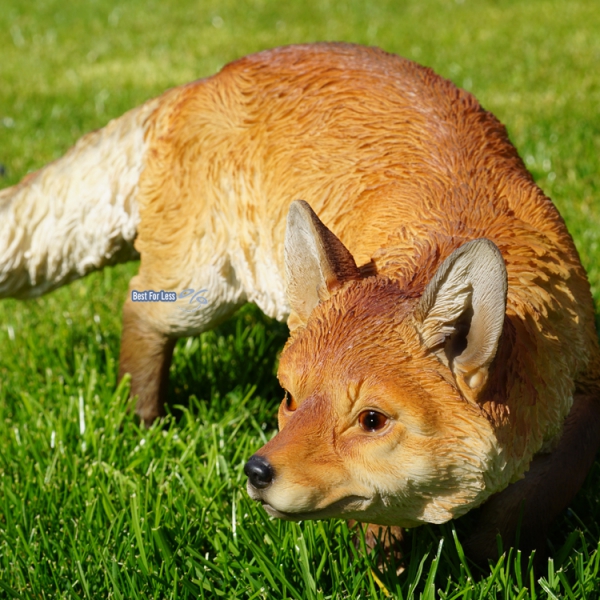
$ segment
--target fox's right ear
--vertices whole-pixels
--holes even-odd
[[[290,330],[305,325],[312,311],[320,301],[326,300],[345,281],[360,278],[360,272],[352,255],[339,239],[322,223],[308,203],[302,200],[296,200],[291,204],[288,212],[284,246],[285,270],[288,300],[292,311],[288,320]]]
[[[498,248],[488,239],[478,239],[467,243],[453,252],[443,263],[427,286],[415,310],[415,322],[424,345],[436,354],[442,363],[450,367],[463,394],[469,399],[475,401],[487,381],[489,367],[495,355],[503,328],[507,296],[507,273],[504,260]]]

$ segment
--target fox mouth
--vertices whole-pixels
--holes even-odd
[[[372,504],[372,498],[356,495],[347,496],[333,502],[325,507],[312,510],[302,511],[283,511],[276,508],[263,499],[253,490],[254,493],[249,494],[252,499],[260,502],[265,511],[271,516],[279,519],[291,521],[314,520],[339,517],[342,516],[350,518],[356,517],[365,511]]]

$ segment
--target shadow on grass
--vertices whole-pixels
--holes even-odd
[[[283,395],[277,380],[276,375],[279,354],[289,334],[287,326],[267,317],[255,305],[245,305],[234,317],[215,329],[204,333],[197,337],[178,340],[172,363],[168,396],[169,409],[178,420],[181,416],[183,406],[194,412],[194,405],[198,403],[210,403],[211,409],[223,414],[230,407],[228,396],[232,393],[246,395],[250,390],[265,401],[261,407],[271,426],[276,427],[277,407]]]

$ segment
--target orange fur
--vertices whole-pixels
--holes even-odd
[[[575,396],[589,398],[592,414],[600,397],[600,360],[589,286],[571,237],[552,203],[534,183],[501,124],[470,95],[422,66],[375,49],[343,44],[317,44],[269,50],[231,63],[215,76],[166,92],[143,112],[143,167],[134,193],[140,219],[135,247],[141,257],[140,273],[131,281],[131,290],[207,288],[209,305],[192,315],[180,311],[182,304],[126,303],[120,373],[132,372],[132,393],[139,395],[138,412],[147,423],[161,413],[173,340],[213,327],[249,300],[269,314],[283,320],[289,313],[284,276],[287,272],[291,336],[282,355],[278,377],[295,400],[280,409],[281,433],[258,452],[249,492],[281,517],[300,518],[341,515],[382,524],[410,526],[457,517],[519,480],[537,455],[559,449],[569,460],[551,462],[568,472],[570,460],[588,463],[599,443],[594,418],[585,445],[575,447],[560,437]],[[356,425],[361,409],[384,412],[388,420],[385,431],[371,435]],[[483,252],[504,275],[489,290],[477,254]],[[35,177],[0,195],[0,211],[27,192]],[[476,327],[476,316],[489,310],[501,329],[489,339],[487,328]],[[457,261],[451,274],[463,287],[448,294],[440,270]],[[568,482],[567,503],[583,479],[580,470]],[[463,304],[467,309],[442,323],[440,315]],[[565,498],[547,511],[544,524],[554,518]],[[287,235],[284,221],[292,200],[307,200],[290,211]],[[572,429],[587,427],[574,412]],[[438,302],[432,308],[423,304],[427,293]],[[473,303],[480,285],[483,309]],[[464,347],[477,349],[467,361]],[[524,500],[517,492],[511,507]]]

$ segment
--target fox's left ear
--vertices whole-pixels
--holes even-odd
[[[297,199],[290,206],[287,219],[284,248],[287,294],[292,312],[288,320],[290,330],[306,325],[311,312],[319,302],[328,298],[335,289],[341,286],[344,281],[360,278],[360,272],[352,255],[339,239],[323,224],[307,202]]]
[[[479,239],[467,243],[453,252],[443,263],[427,286],[414,314],[415,323],[424,345],[435,353],[441,361],[451,369],[464,396],[475,401],[487,380],[489,367],[496,353],[503,326],[506,308],[507,286],[507,272],[501,253],[493,243],[486,239]]]

